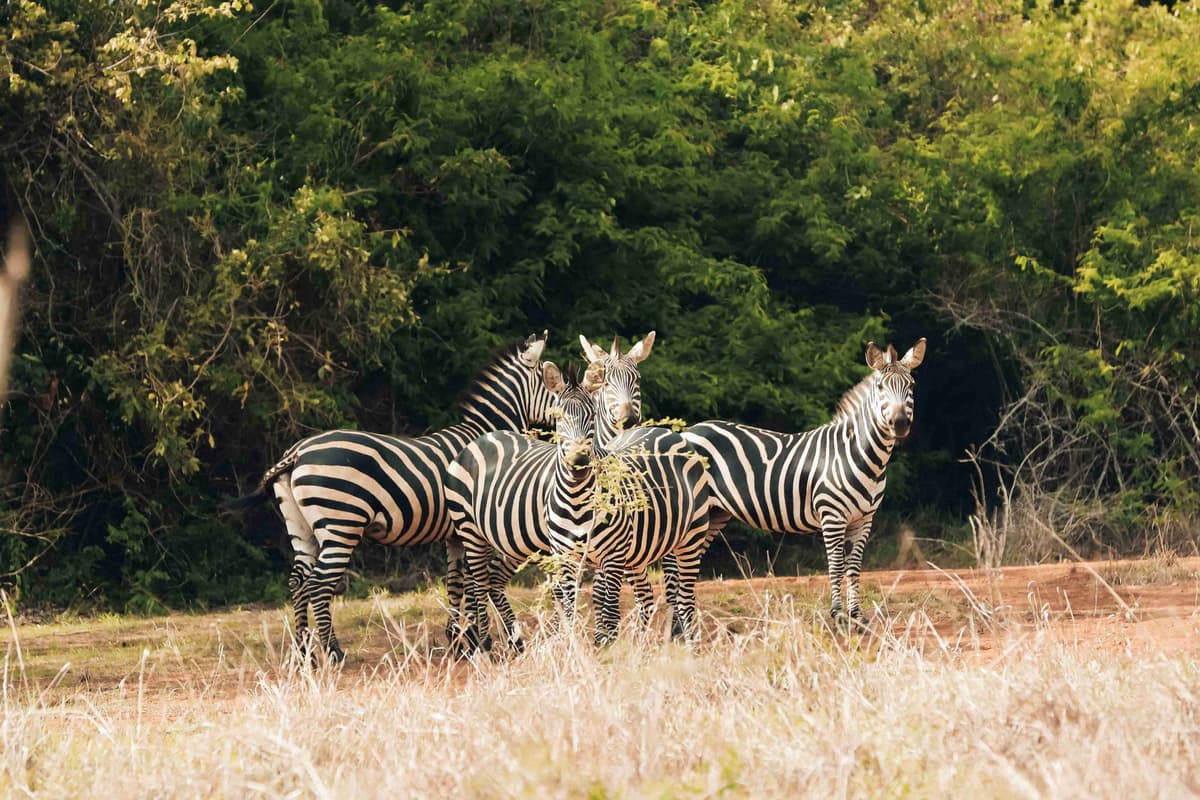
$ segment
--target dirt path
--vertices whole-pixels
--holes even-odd
[[[879,608],[871,627],[878,628],[881,616],[895,630],[916,615],[928,618],[926,641],[932,648],[984,658],[1003,655],[1007,646],[1035,636],[1103,654],[1120,652],[1134,655],[1200,653],[1200,558],[1075,563],[1069,562],[988,570],[941,571],[936,569],[878,571],[863,574],[862,581],[868,609],[873,601]],[[827,581],[822,575],[800,578],[772,578],[733,582],[748,592],[770,592],[819,598],[828,603]],[[701,587],[701,599],[727,590],[729,582],[708,582]]]
[[[1003,659],[1021,642],[1059,642],[1101,657],[1123,653],[1143,657],[1186,653],[1200,655],[1200,558],[1194,559],[1075,563],[946,572],[933,569],[871,572],[863,575],[865,606],[873,614],[866,639],[882,646],[899,639],[923,648],[927,655],[983,664]],[[231,701],[272,680],[283,669],[287,612],[281,608],[252,607],[205,614],[177,614],[156,618],[100,617],[42,623],[17,621],[17,637],[4,630],[8,686],[56,697],[86,692],[90,702],[119,706],[140,692],[167,716],[172,698],[196,693],[197,678],[220,678],[203,682],[214,704]],[[438,594],[427,592],[338,603],[338,630],[351,659],[337,680],[364,680],[383,672],[427,673],[432,668],[451,684],[465,679],[471,668],[446,665],[441,630],[445,615]],[[707,640],[748,629],[767,603],[786,600],[824,620],[829,590],[824,576],[704,582],[698,592]],[[515,604],[527,608],[538,601],[534,589],[517,590]]]

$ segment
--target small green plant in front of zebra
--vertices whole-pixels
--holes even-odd
[[[664,417],[656,419],[647,419],[640,423],[639,427],[660,427],[667,428],[675,432],[682,432],[688,428],[689,424],[686,420],[678,417]]]
[[[635,451],[618,454],[608,454],[592,460],[591,467],[595,472],[595,480],[587,507],[595,513],[594,522],[598,525],[619,514],[645,511],[649,506],[646,477],[636,466],[637,459],[650,454],[643,448]]]

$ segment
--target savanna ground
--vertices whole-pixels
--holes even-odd
[[[710,581],[700,587],[704,640],[692,651],[628,630],[617,645],[596,652],[586,634],[532,639],[526,655],[451,662],[443,652],[443,596],[434,590],[337,602],[337,625],[349,658],[341,670],[298,665],[286,656],[287,612],[280,608],[250,608],[153,618],[8,619],[0,732],[0,787],[7,796],[353,797],[496,796],[740,797],[797,796],[1179,797],[1200,794],[1200,559],[1155,558],[1143,561],[1068,563],[987,571],[906,570],[868,573],[863,579],[872,620],[865,633],[836,633],[826,625],[827,587],[823,577]],[[544,591],[517,589],[517,605],[531,630],[546,617]]]

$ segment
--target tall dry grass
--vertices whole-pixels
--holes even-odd
[[[58,692],[23,676],[11,641],[0,700],[0,788],[6,796],[69,797],[965,797],[1185,797],[1200,793],[1200,671],[1192,660],[1161,657],[1142,662],[1025,638],[987,664],[960,658],[930,635],[920,614],[895,620],[873,639],[846,641],[825,631],[812,610],[763,596],[737,636],[725,632],[695,651],[634,637],[597,652],[582,634],[537,640],[523,658],[451,665],[424,649],[399,644],[373,672],[327,671],[269,663],[247,687],[223,686],[221,673],[190,675],[151,698],[134,675],[111,690]]]

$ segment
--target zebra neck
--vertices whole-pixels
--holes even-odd
[[[589,530],[592,513],[589,504],[595,482],[595,469],[590,465],[583,469],[574,469],[560,458],[556,458],[554,480],[551,488],[548,506],[551,528],[566,529],[578,536]]]
[[[604,401],[603,392],[597,392],[595,402],[595,445],[599,448],[607,448],[614,438],[623,433],[625,429],[619,429],[611,422],[607,407]]]
[[[601,406],[597,409],[596,427],[595,432],[595,443],[597,447],[606,447],[621,431],[617,430],[609,421],[606,409]]]
[[[494,398],[483,396],[472,396],[463,403],[461,414],[463,420],[454,427],[475,434],[472,439],[492,431],[506,430],[523,431],[526,426],[526,416],[505,404],[497,404]]]
[[[421,437],[426,442],[435,444],[446,456],[447,463],[469,444],[483,435],[498,430],[492,427],[483,427],[475,420],[468,420]],[[520,428],[514,432],[520,432]]]
[[[852,457],[857,461],[864,472],[876,480],[882,479],[896,442],[893,432],[884,423],[876,411],[878,403],[872,390],[870,397],[860,404],[856,413],[845,418],[839,423],[846,431]]]

